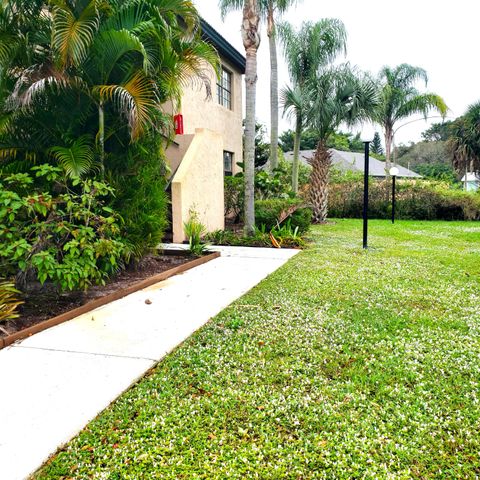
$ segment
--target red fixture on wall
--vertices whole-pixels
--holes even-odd
[[[184,134],[184,130],[183,115],[179,114],[178,114],[174,116],[174,122],[175,134],[178,135],[182,135]]]

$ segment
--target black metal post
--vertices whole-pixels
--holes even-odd
[[[370,142],[364,142],[365,148],[364,174],[364,191],[363,214],[363,248],[366,249],[368,248],[368,199],[369,177],[369,158]]]
[[[396,177],[394,174],[392,177],[392,224],[396,223],[395,222],[395,202],[396,184]]]

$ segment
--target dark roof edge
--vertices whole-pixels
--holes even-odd
[[[221,56],[225,57],[233,66],[239,69],[242,74],[244,74],[246,69],[246,58],[236,49],[218,32],[202,18],[200,21],[203,39],[213,45]]]

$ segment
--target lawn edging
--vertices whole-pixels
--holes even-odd
[[[221,252],[214,252],[198,258],[197,258],[171,269],[165,271],[110,294],[87,303],[79,307],[39,323],[23,330],[2,338],[0,338],[0,350],[9,346],[16,342],[27,338],[35,334],[89,312],[107,304],[120,299],[138,291],[165,280],[175,275],[186,272],[191,269],[204,264],[221,256]],[[164,250],[165,253],[170,255],[177,254],[184,255],[187,253],[182,250],[174,251]]]

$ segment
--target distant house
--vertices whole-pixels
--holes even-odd
[[[475,192],[479,190],[480,188],[480,174],[479,174],[475,172],[470,172],[463,176],[461,180],[465,187],[464,187],[466,191]]]
[[[364,153],[348,152],[341,151],[334,149],[330,149],[332,156],[332,165],[339,170],[345,172],[349,171],[353,172],[362,173],[364,172]],[[370,156],[369,172],[372,177],[382,179],[386,177],[385,167],[385,163]],[[399,172],[398,178],[421,178],[421,175],[401,166],[397,165]],[[302,163],[308,165],[316,152],[313,150],[300,151],[300,159]],[[293,158],[293,152],[288,152],[284,155],[286,159],[291,161]]]
[[[191,210],[195,210],[200,220],[206,227],[208,231],[224,228],[224,176],[235,174],[238,170],[237,162],[242,162],[243,155],[242,98],[242,76],[245,72],[246,58],[239,52],[205,21],[201,19],[202,37],[217,50],[221,63],[221,70],[219,80],[211,67],[207,66],[205,72],[210,80],[211,92],[207,92],[206,86],[200,81],[184,88],[180,111],[174,111],[172,106],[165,108],[173,115],[181,115],[183,123],[183,134],[176,136],[175,140],[166,153],[171,173],[170,183],[171,191],[171,220],[173,241],[180,242],[185,240],[183,225],[188,218]]]

